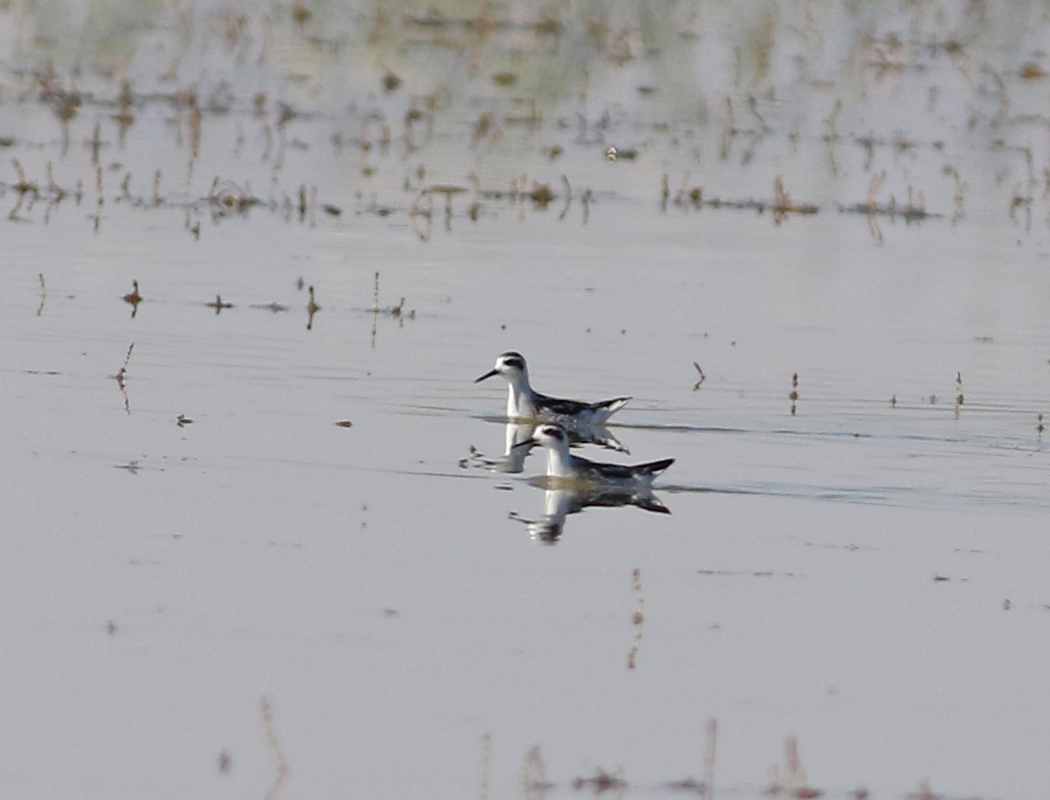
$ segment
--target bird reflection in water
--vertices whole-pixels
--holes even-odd
[[[570,488],[547,488],[545,494],[545,507],[543,516],[535,520],[527,519],[512,511],[510,517],[525,524],[531,536],[537,541],[550,544],[556,543],[563,534],[566,518],[571,514],[579,513],[588,507],[601,506],[606,507],[635,506],[644,510],[664,514],[672,513],[648,487],[635,489],[594,485],[583,485]],[[544,477],[538,481],[547,482]]]
[[[531,441],[539,424],[507,422],[505,429],[505,445],[503,457],[489,458],[476,451],[472,451],[472,459],[476,465],[504,473],[517,474],[524,472],[524,462],[534,443]],[[630,450],[612,434],[605,425],[577,425],[566,429],[574,445],[592,444],[614,451],[629,454]]]

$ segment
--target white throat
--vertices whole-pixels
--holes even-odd
[[[549,447],[547,458],[548,462],[547,473],[549,477],[562,478],[568,479],[574,477],[568,445],[567,444],[562,447]]]
[[[537,411],[533,398],[533,393],[529,384],[527,373],[516,373],[505,378],[509,385],[508,391],[507,414],[508,418],[527,419],[536,419]]]

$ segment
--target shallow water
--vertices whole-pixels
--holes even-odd
[[[747,12],[682,2],[664,17],[621,5],[494,8],[493,16],[450,2],[438,18],[410,5],[386,14],[372,5],[166,8],[151,22],[89,4],[0,11],[2,148],[20,164],[0,173],[6,290],[0,298],[0,484],[3,488],[0,782],[17,797],[234,796],[560,797],[605,789],[629,796],[666,796],[690,776],[724,797],[813,788],[838,797],[864,787],[874,796],[1032,797],[1046,785],[1047,539],[1047,447],[1040,427],[1050,375],[1045,113],[1041,11],[1013,5],[964,10],[770,3]],[[505,453],[504,384],[472,382],[505,349],[524,351],[540,391],[590,399],[633,394],[610,428],[631,455],[587,447],[588,457],[621,462],[676,458],[655,489],[670,515],[595,506],[567,516],[556,543],[536,542],[525,523],[545,514],[539,453],[517,475],[485,467]],[[114,120],[123,77],[131,81],[130,125]],[[884,169],[887,176],[864,214],[854,211]]]

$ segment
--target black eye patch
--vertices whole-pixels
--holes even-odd
[[[524,360],[520,357],[503,357],[503,363],[508,366],[519,368],[524,368]]]

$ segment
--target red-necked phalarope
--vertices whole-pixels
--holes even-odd
[[[544,424],[537,428],[532,438],[521,443],[519,447],[535,443],[548,449],[547,477],[558,481],[585,484],[596,484],[636,489],[646,489],[651,486],[653,478],[664,471],[674,462],[674,458],[634,465],[625,465],[596,462],[570,454],[570,437],[563,427],[557,424]]]
[[[495,375],[503,377],[509,384],[507,415],[509,419],[540,420],[553,420],[574,425],[600,425],[629,401],[631,397],[620,397],[593,403],[551,397],[539,393],[531,388],[525,358],[519,353],[511,351],[499,355],[493,369],[476,379],[477,383]]]

